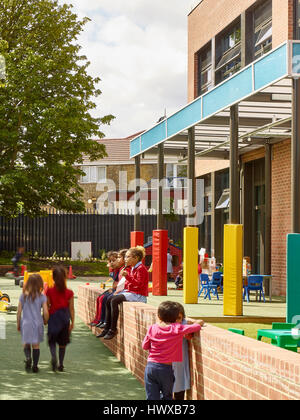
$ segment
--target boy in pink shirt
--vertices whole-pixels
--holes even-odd
[[[146,337],[144,338],[142,346],[144,350],[149,350],[148,362],[145,371],[145,385],[147,400],[160,400],[160,393],[162,392],[163,400],[172,400],[172,392],[175,379],[172,367],[172,362],[182,362],[182,343],[184,335],[199,331],[204,324],[202,320],[190,325],[184,325],[180,323],[180,308],[177,302],[166,301],[160,304],[158,310],[158,314],[159,322],[149,327]]]

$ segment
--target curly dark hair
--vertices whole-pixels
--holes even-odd
[[[180,313],[182,313],[182,311],[178,303],[176,302],[169,301],[165,301],[160,304],[158,308],[158,316],[160,320],[166,323],[175,323],[179,317]]]

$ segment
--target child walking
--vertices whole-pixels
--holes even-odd
[[[70,334],[74,327],[74,319],[75,315],[74,304],[74,294],[72,290],[68,289],[66,285],[67,275],[65,268],[62,266],[58,266],[53,269],[54,288],[48,288],[46,295],[47,295],[49,311],[48,332],[48,343],[50,348],[52,369],[54,372],[58,369],[61,373],[65,370],[63,365],[66,347],[70,342]],[[57,366],[56,343],[59,347],[59,366]]]
[[[25,356],[25,368],[28,372],[31,368],[34,373],[38,373],[38,365],[40,354],[39,344],[44,340],[44,324],[47,324],[49,316],[46,297],[42,294],[43,288],[43,280],[39,274],[34,274],[29,277],[22,294],[20,297],[17,314],[17,328],[21,333]],[[43,315],[40,314],[42,309]]]
[[[147,334],[143,341],[142,348],[149,351],[148,361],[145,371],[145,385],[147,400],[160,400],[162,394],[163,400],[173,400],[173,388],[175,380],[172,363],[177,362],[182,362],[183,357],[182,352],[182,344],[183,336],[187,334],[199,331],[204,324],[202,320],[197,321],[191,325],[181,325],[180,309],[177,302],[166,301],[161,303],[158,308],[158,323],[149,327]]]
[[[119,315],[119,306],[123,301],[134,302],[141,302],[146,303],[148,294],[148,272],[146,268],[142,263],[142,261],[145,256],[145,248],[137,246],[129,249],[126,254],[125,259],[125,267],[131,267],[131,270],[123,269],[120,274],[121,278],[123,275],[126,279],[124,290],[117,294],[109,297],[106,304],[106,325],[104,331],[98,336],[108,340],[112,339],[117,334],[117,323]]]

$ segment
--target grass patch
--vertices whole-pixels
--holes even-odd
[[[245,331],[245,336],[250,338],[257,339],[257,330],[262,329],[272,329],[272,324],[265,324],[245,323],[233,323],[235,324],[230,323],[226,324],[227,323],[215,323],[211,324],[213,325],[220,328],[228,330],[230,328],[232,328],[241,329]],[[269,343],[271,342],[271,340],[263,337],[262,341]]]
[[[78,277],[91,276],[95,276],[104,277],[109,275],[106,261],[97,261],[93,262],[77,261],[43,260],[29,260],[22,263],[27,266],[28,271],[33,272],[37,272],[41,270],[50,269],[54,266],[58,264],[62,264],[68,269],[70,265],[72,266],[73,274]],[[0,260],[0,265],[9,265],[12,267],[11,259],[2,257]]]

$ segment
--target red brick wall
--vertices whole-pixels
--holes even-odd
[[[255,4],[257,0],[203,0],[190,14],[188,18],[188,102],[192,101],[197,95],[197,81],[195,77],[197,73],[197,67],[195,64],[195,54],[215,36],[224,29],[247,9]],[[273,49],[289,39],[293,39],[293,0],[273,0]]]
[[[272,274],[275,276],[273,280],[273,294],[286,296],[286,235],[291,232],[291,144],[289,139],[285,141],[272,146],[272,217],[271,224],[272,246],[271,264],[272,268]]]
[[[192,387],[188,394],[188,399],[210,400],[225,399],[264,400],[300,399],[300,360],[299,355],[249,338],[237,335],[208,324],[201,332],[196,334],[190,344],[190,363]],[[147,352],[143,351],[141,345],[149,325],[155,322],[157,309],[149,305],[138,303],[124,303],[120,315],[117,337],[110,341],[104,343],[121,362],[143,383],[144,371],[147,359]],[[95,302],[98,295],[97,289],[90,286],[80,286],[78,292],[78,310],[80,318],[87,323],[91,321],[94,315]]]

